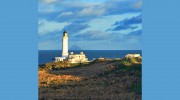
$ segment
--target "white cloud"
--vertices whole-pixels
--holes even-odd
[[[39,25],[38,30],[38,34],[41,36],[45,35],[52,32],[62,30],[64,27],[65,26],[69,24],[67,22],[61,23],[53,21],[41,20],[39,20],[38,25]]]
[[[40,41],[38,45],[38,49],[41,50],[57,50],[61,49],[61,43],[58,41],[49,40],[47,41]]]
[[[104,14],[105,13],[105,9],[101,7],[91,6],[92,7],[88,7],[83,9],[79,12],[77,13],[81,16],[91,16],[95,15],[99,16]]]
[[[133,7],[137,8],[137,9],[142,7],[142,0],[138,0],[137,2],[133,4]]]
[[[58,17],[65,16],[73,15],[73,12],[65,12],[61,13]]]
[[[75,44],[79,44],[81,47],[82,48],[85,50],[141,50],[142,48],[141,40],[140,42],[139,39],[135,38],[131,38],[125,41],[123,41],[119,40],[119,42],[110,40],[111,38],[110,36],[109,39],[103,40],[86,41],[87,42],[81,41],[69,41],[72,42]]]
[[[98,17],[94,19],[87,22],[87,23],[89,27],[83,30],[76,34],[81,34],[87,32],[85,31],[95,30],[99,30],[103,32],[104,32],[111,27],[112,27],[112,26],[116,21],[120,21],[126,18],[130,18],[134,16],[139,15],[139,13],[126,13],[128,14],[116,15],[112,15],[100,17]],[[125,32],[124,30],[125,34],[126,33],[130,31]]]
[[[86,2],[83,2],[79,0],[75,0],[77,1],[71,1],[73,2],[69,4],[69,6],[77,8],[84,8],[91,7],[97,5],[97,3],[95,2],[89,2],[86,0]],[[88,2],[88,3],[87,4],[87,2]]]
[[[56,11],[56,10],[55,7],[56,9],[55,5],[50,4],[52,5],[48,5],[41,3],[39,3],[39,4],[38,8],[39,6],[38,11],[41,12],[46,13],[50,13]]]
[[[125,18],[130,18],[130,17],[138,15],[137,13],[133,13],[134,9],[140,12],[139,8],[141,8],[142,4],[142,0],[88,0],[40,0],[39,7],[39,12],[40,12],[44,13],[40,17],[39,24],[39,28],[38,32],[41,39],[42,38],[39,43],[39,49],[49,50],[50,49],[60,49],[61,47],[61,43],[60,41],[58,42],[54,40],[51,36],[47,39],[43,37],[44,35],[49,34],[56,31],[61,31],[63,28],[69,24],[68,22],[78,21],[77,22],[77,23],[81,21],[89,26],[88,28],[80,30],[80,32],[73,32],[72,37],[77,35],[82,36],[81,38],[86,38],[86,36],[91,39],[95,39],[94,40],[86,41],[86,39],[72,40],[71,40],[69,36],[69,44],[74,43],[72,44],[77,44],[84,49],[137,49],[141,48],[141,43],[138,38],[133,38],[123,39],[123,36],[127,34],[133,30],[110,31],[105,31],[108,29],[114,26],[110,26],[113,24],[117,21],[121,21]],[[133,25],[139,27],[135,30],[142,29],[142,25]],[[63,23],[56,22],[57,18],[59,22],[60,21],[63,21]],[[55,21],[52,21],[44,20],[43,18],[47,19]],[[131,10],[133,8],[132,13],[129,13]],[[76,29],[76,25],[72,28]],[[86,20],[85,18],[91,18]],[[59,37],[60,34],[56,35]],[[51,40],[48,39],[51,38]],[[62,12],[64,13],[59,13]],[[56,17],[58,16],[59,18]]]
[[[48,4],[53,3],[59,1],[57,0],[39,0],[42,2]]]

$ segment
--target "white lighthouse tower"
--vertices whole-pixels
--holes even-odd
[[[68,55],[68,34],[65,30],[63,33],[62,44],[62,57],[66,57],[67,59]]]
[[[68,34],[65,30],[63,33],[62,42],[62,57],[55,57],[55,62],[62,61],[68,61],[72,63],[78,63],[87,62],[88,60],[88,59],[83,52],[80,52],[80,54],[73,54],[73,53],[72,51],[69,55],[68,50]]]

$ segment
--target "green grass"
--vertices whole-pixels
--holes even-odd
[[[92,64],[91,62],[79,63],[71,63],[67,61],[61,61],[57,62],[50,62],[40,66],[38,66],[38,70],[65,70],[71,68],[83,67],[88,66]]]

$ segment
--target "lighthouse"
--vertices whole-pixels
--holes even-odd
[[[63,33],[62,42],[62,57],[66,57],[67,59],[68,55],[68,34],[65,30]]]
[[[65,30],[63,33],[62,42],[62,57],[55,57],[55,62],[62,61],[69,61],[71,63],[78,63],[87,62],[88,60],[88,59],[84,53],[82,52],[79,53],[81,54],[75,54],[72,52],[71,51],[69,55],[68,50],[68,34]]]

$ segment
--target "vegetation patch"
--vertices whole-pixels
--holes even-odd
[[[67,61],[61,61],[57,62],[50,62],[45,64],[38,67],[38,70],[57,70],[62,69],[60,70],[71,68],[84,67],[92,64],[90,63],[92,62],[80,63],[71,63]]]
[[[142,77],[141,69],[142,71],[141,59],[139,58],[133,58],[129,59],[125,59],[110,61],[104,61],[88,63],[75,64],[71,64],[67,62],[61,62],[45,64],[39,71],[39,100],[48,99],[58,100],[63,99],[73,99],[79,100],[79,99],[106,100],[141,100],[142,92],[142,85],[141,81]],[[59,66],[57,67],[54,66]],[[55,69],[52,68],[57,68]]]

